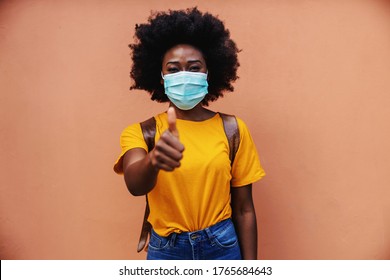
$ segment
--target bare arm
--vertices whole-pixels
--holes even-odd
[[[252,196],[252,185],[250,184],[243,187],[231,187],[231,194],[232,217],[237,233],[241,250],[241,253],[244,260],[257,259],[257,227],[256,216]]]
[[[124,177],[126,185],[131,194],[136,196],[145,194],[152,190],[156,182],[157,177],[159,170],[153,166],[151,162],[150,155],[144,149],[140,148],[135,148],[125,153],[123,160],[123,165]]]
[[[180,162],[183,156],[184,147],[179,140],[179,135],[176,126],[176,115],[172,107],[168,111],[168,117],[169,129],[164,132],[156,144],[153,150],[148,153],[143,148],[135,148],[126,152],[123,159],[123,165],[124,177],[127,187],[131,194],[137,196],[146,194],[152,190],[156,184],[157,176],[160,170],[171,171],[180,166]]]

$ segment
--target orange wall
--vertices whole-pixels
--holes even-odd
[[[244,119],[251,130],[267,173],[266,178],[253,186],[259,225],[259,252],[262,259],[390,259],[390,251],[390,17],[390,1],[370,0],[311,1],[307,0],[251,1],[168,1],[79,1],[5,0],[0,2],[0,250],[1,259],[142,259],[146,256],[135,252],[145,199],[129,196],[122,178],[113,173],[112,166],[119,152],[119,135],[124,127],[166,109],[166,105],[150,103],[147,94],[128,91],[130,59],[127,43],[131,43],[135,24],[146,20],[152,10],[176,9],[197,5],[202,10],[218,14],[225,22],[242,51],[239,55],[241,66],[235,92],[212,105],[212,109],[236,114]]]

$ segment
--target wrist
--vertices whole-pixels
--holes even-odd
[[[157,166],[157,161],[152,159],[154,158],[153,157],[154,149],[152,151],[148,153],[146,157],[147,159],[147,165],[149,168],[151,170],[156,173],[159,173],[157,172],[161,169]]]

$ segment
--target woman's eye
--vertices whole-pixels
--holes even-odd
[[[197,72],[200,71],[200,67],[198,66],[192,66],[192,68],[191,66],[189,70],[193,72]]]
[[[170,73],[174,73],[179,71],[179,69],[175,68],[169,68],[166,70]]]

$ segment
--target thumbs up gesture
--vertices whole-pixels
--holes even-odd
[[[168,112],[167,110],[169,130],[173,136],[179,138],[179,134],[176,125],[176,116],[175,109],[173,107],[169,107]]]
[[[170,107],[167,112],[168,118],[168,129],[163,133],[150,154],[151,163],[155,168],[159,170],[172,171],[180,166],[180,162],[183,157],[184,146],[179,140],[179,132],[176,126],[176,115],[174,107]]]

